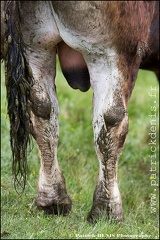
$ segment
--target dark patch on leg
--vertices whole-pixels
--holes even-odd
[[[47,90],[44,94],[44,88],[43,86],[41,92],[39,91],[41,90],[37,91],[35,89],[31,91],[30,97],[31,107],[32,110],[35,115],[35,116],[40,117],[44,119],[50,119],[51,109],[51,101],[49,96],[47,92]],[[44,97],[45,94],[45,98]]]
[[[104,114],[104,118],[106,126],[114,126],[118,124],[120,122],[121,122],[124,117],[125,113],[125,111],[124,107],[119,107],[120,106],[116,107],[112,107]]]
[[[63,74],[67,81],[70,86],[74,89],[78,89],[84,92],[88,91],[90,87],[90,78],[88,70],[89,69],[85,66],[86,67],[77,67],[63,68],[62,70]]]

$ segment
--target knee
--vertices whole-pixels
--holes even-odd
[[[114,126],[118,125],[124,118],[126,114],[126,110],[124,106],[123,105],[121,106],[113,106],[109,108],[109,109],[105,111],[103,116],[104,118],[104,120],[106,127],[111,126],[111,127]]]

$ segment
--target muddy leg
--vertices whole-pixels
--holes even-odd
[[[31,1],[29,2],[23,1],[19,3],[20,5],[20,14],[22,15],[21,30],[23,34],[23,38],[27,47],[27,54],[30,66],[33,72],[34,81],[34,85],[30,96],[32,113],[31,119],[33,124],[32,134],[38,146],[41,164],[40,168],[38,186],[38,194],[35,202],[38,208],[45,210],[48,213],[59,214],[57,213],[67,214],[71,208],[71,200],[67,194],[64,178],[57,160],[57,147],[59,134],[58,117],[58,102],[56,94],[55,82],[56,66],[56,53],[55,49],[58,42],[61,41],[58,30],[54,21],[51,5],[50,1]]]
[[[58,102],[54,83],[55,73],[55,50],[50,56],[47,52],[42,54],[44,58],[40,58],[40,52],[38,61],[36,55],[33,51],[29,58],[33,72],[35,81],[32,92],[31,96],[32,110],[32,117],[33,129],[32,134],[35,139],[38,146],[41,164],[39,175],[38,188],[38,195],[36,199],[36,203],[37,207],[44,210],[48,213],[52,213],[56,214],[61,213],[65,215],[70,211],[71,207],[71,201],[68,195],[66,190],[65,181],[57,160],[57,147],[59,134],[58,117]],[[47,61],[47,66],[44,65]],[[45,61],[41,60],[45,58]]]
[[[92,59],[86,59],[89,68],[91,80],[91,85],[93,89],[93,112],[94,110],[93,119],[93,124],[95,147],[96,151],[99,161],[99,176],[93,199],[93,204],[90,212],[88,215],[88,221],[94,221],[101,216],[104,216],[110,219],[123,220],[122,203],[117,181],[117,174],[118,160],[122,150],[125,139],[128,129],[128,120],[122,86],[122,79],[115,64],[115,59],[112,55],[111,57],[103,58],[98,57],[98,61],[95,62],[95,56],[93,62]]]

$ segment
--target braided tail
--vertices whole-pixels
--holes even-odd
[[[5,38],[5,64],[6,76],[5,76],[7,96],[8,106],[8,113],[10,121],[10,139],[13,161],[12,166],[12,170],[14,177],[14,184],[15,190],[19,193],[23,192],[25,188],[26,183],[27,169],[27,146],[28,146],[31,127],[32,125],[30,119],[30,100],[29,102],[30,93],[33,82],[32,72],[30,68],[26,57],[25,48],[22,37],[20,29],[19,8],[18,9],[19,3],[18,1],[5,1],[5,16],[7,27]]]

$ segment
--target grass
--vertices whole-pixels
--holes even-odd
[[[152,72],[140,70],[134,90],[129,105],[129,131],[125,146],[119,162],[119,172],[118,176],[120,189],[122,197],[125,221],[123,225],[119,225],[101,220],[94,225],[87,223],[86,218],[87,214],[91,208],[93,195],[98,175],[98,161],[94,149],[92,126],[92,89],[85,93],[71,89],[66,82],[58,68],[56,80],[57,90],[60,108],[59,118],[60,130],[60,138],[58,150],[58,156],[59,162],[65,176],[68,193],[73,201],[72,210],[68,217],[56,216],[47,216],[35,208],[34,201],[36,196],[39,167],[39,160],[37,148],[33,140],[33,150],[28,155],[28,161],[29,169],[27,186],[23,195],[19,195],[14,191],[13,180],[11,173],[11,154],[9,138],[9,122],[7,112],[6,94],[4,80],[4,69],[2,64],[1,73],[1,234],[1,239],[86,239],[100,239],[104,238],[109,239],[158,239],[159,235],[158,229],[159,229],[158,221],[159,217],[158,200],[158,188],[150,185],[152,180],[158,181],[158,123],[158,117],[157,115],[156,164],[156,171],[150,172],[152,166],[150,157],[151,153],[149,144],[151,140],[149,136],[151,129],[151,124],[149,115],[151,114],[151,107],[155,106],[158,116],[158,84],[154,74]],[[156,88],[157,98],[148,96],[151,86]],[[154,180],[150,173],[156,173]]]

